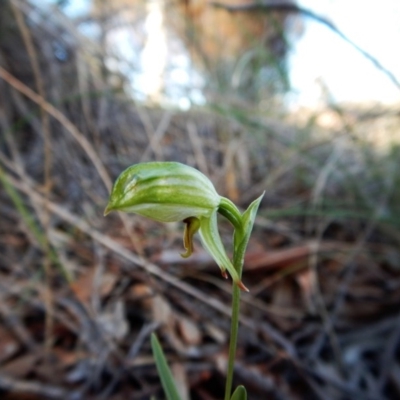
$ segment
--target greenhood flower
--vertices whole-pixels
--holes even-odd
[[[183,221],[185,225],[184,238],[183,242],[186,252],[181,256],[188,257],[192,254],[193,247],[192,243],[194,234],[199,231],[203,246],[212,256],[220,268],[223,276],[227,278],[226,269],[234,281],[242,289],[247,291],[226,253],[219,234],[217,224],[217,211],[226,216],[234,213],[236,219],[240,220],[240,214],[236,207],[229,200],[219,196],[210,180],[198,170],[183,164],[175,162],[151,162],[133,165],[121,173],[114,185],[104,215],[112,211],[121,211],[135,213],[160,222],[172,222]],[[221,212],[221,205],[224,211]]]

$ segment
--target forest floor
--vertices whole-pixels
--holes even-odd
[[[111,89],[106,78],[89,62],[85,47],[75,49],[69,61],[51,63],[45,56],[52,39],[37,28],[24,38],[24,24],[0,38],[0,395],[2,399],[139,399],[164,398],[150,348],[150,334],[156,332],[165,350],[183,399],[215,400],[223,398],[229,339],[231,283],[222,278],[215,263],[196,240],[194,254],[188,259],[181,258],[183,223],[161,224],[133,215],[103,214],[113,180],[130,164],[153,160],[175,160],[194,166],[210,177],[219,193],[233,200],[242,209],[266,190],[246,255],[243,280],[251,292],[242,294],[239,340],[234,384],[245,384],[251,399],[396,399],[400,397],[400,181],[399,108],[355,107],[335,108],[280,117],[226,101],[186,112],[141,106],[128,99],[121,90]],[[233,229],[221,219],[220,234],[229,249]],[[20,52],[31,39],[35,45],[35,52]],[[32,65],[38,65],[43,73],[36,76]]]

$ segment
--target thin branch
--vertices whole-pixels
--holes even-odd
[[[54,399],[66,399],[71,398],[70,393],[63,388],[62,387],[44,384],[40,382],[27,381],[23,380],[18,380],[4,375],[0,375],[0,390],[3,392],[9,392],[14,394],[18,397],[19,395],[21,399],[23,395],[30,396],[40,396],[41,398]]]
[[[288,3],[282,3],[275,0],[271,0],[266,2],[258,2],[246,4],[232,5],[224,4],[217,2],[210,2],[210,5],[218,8],[222,8],[230,12],[257,12],[261,11],[266,12],[280,12],[301,14],[314,20],[324,25],[338,35],[360,53],[386,75],[399,90],[400,88],[400,82],[393,73],[381,64],[378,59],[362,48],[355,43],[336,27],[332,22],[310,10],[294,4]]]

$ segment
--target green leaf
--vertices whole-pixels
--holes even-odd
[[[231,398],[231,400],[247,400],[247,392],[244,386],[243,387],[242,385],[237,387]]]
[[[200,222],[200,235],[203,246],[215,260],[219,266],[221,270],[223,276],[227,277],[226,272],[227,269],[233,280],[239,287],[243,286],[238,275],[238,274],[227,255],[223,244],[220,237],[217,224],[217,213],[216,211],[208,218],[202,218]]]
[[[154,332],[151,336],[151,346],[157,369],[165,394],[168,400],[180,400],[181,398],[178,392],[173,376],[169,367],[166,360],[164,353],[160,344]]]
[[[246,211],[242,214],[242,229],[235,229],[234,236],[234,242],[235,256],[234,265],[242,265],[244,256],[253,227],[256,215],[260,204],[265,192],[261,196],[252,202]]]

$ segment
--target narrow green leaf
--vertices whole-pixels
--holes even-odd
[[[208,218],[202,218],[200,222],[201,226],[199,231],[201,239],[203,246],[215,260],[219,266],[224,277],[226,269],[228,271],[234,281],[238,284],[241,281],[235,269],[227,255],[223,244],[219,234],[217,223],[217,213],[216,211]]]
[[[237,387],[231,398],[231,400],[247,400],[247,392],[244,386],[243,387],[242,385]]]
[[[265,192],[261,196],[252,202],[246,211],[242,214],[242,229],[235,229],[234,236],[234,241],[235,257],[234,264],[238,265],[243,263],[244,254],[245,254],[247,246],[253,227],[256,215],[260,204]]]
[[[181,398],[178,392],[173,376],[169,367],[166,360],[164,353],[160,344],[154,332],[151,336],[151,346],[157,369],[165,394],[168,400],[180,400]]]
[[[14,204],[22,219],[29,229],[40,245],[44,248],[45,240],[45,234],[37,224],[32,215],[27,208],[24,203],[23,199],[17,191],[8,180],[6,175],[0,166],[0,183],[2,183],[6,192],[10,197]]]

